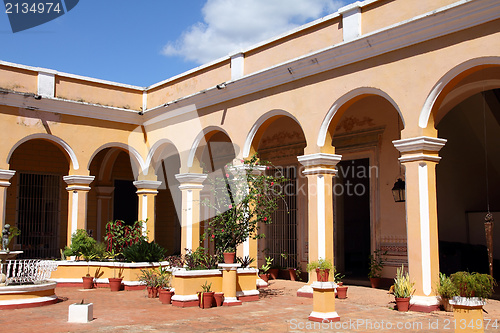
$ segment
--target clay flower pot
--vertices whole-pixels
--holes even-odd
[[[157,298],[158,296],[158,288],[156,287],[148,286],[147,288],[148,294],[148,298]]]
[[[168,289],[162,289],[159,289],[159,299],[162,304],[171,304],[171,297],[173,296],[174,292]]]
[[[198,293],[199,303],[199,307],[203,309],[212,307],[212,304],[214,300],[214,296],[215,292],[200,292]]]
[[[329,277],[329,273],[330,269],[316,269],[317,277],[317,281],[322,282],[328,282]]]
[[[381,283],[381,278],[377,278],[379,277],[375,278],[368,278],[370,279],[371,287],[374,288],[379,288]]]
[[[122,279],[124,278],[108,278],[110,289],[112,291],[120,291],[121,289]]]
[[[214,297],[215,303],[217,307],[222,306],[224,298],[224,293],[220,292],[218,292],[214,294]]]
[[[294,268],[290,268],[288,269],[290,278],[291,281],[295,281],[297,280],[296,269]]]
[[[346,299],[347,297],[347,293],[348,287],[346,286],[340,285],[336,288],[337,292],[337,297],[340,299]]]
[[[409,309],[409,304],[410,298],[408,297],[406,298],[395,298],[398,311],[405,312],[407,312]]]
[[[83,282],[83,288],[86,289],[91,289],[93,288],[93,284],[94,278],[91,276],[84,276],[83,278],[82,276]]]
[[[268,270],[270,277],[274,280],[276,280],[278,277],[279,269],[277,268],[272,268]]]
[[[267,283],[269,279],[269,274],[267,273],[263,273],[265,274],[259,274],[259,277],[264,281]]]
[[[224,262],[227,264],[233,264],[235,260],[235,252],[224,252],[223,254],[224,258]]]

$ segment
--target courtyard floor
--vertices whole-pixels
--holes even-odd
[[[181,308],[161,304],[158,299],[148,299],[146,291],[129,291],[111,292],[106,288],[87,290],[65,287],[58,287],[55,292],[61,300],[59,303],[43,307],[0,311],[0,331],[5,332],[172,332],[355,332],[453,332],[453,314],[444,312],[422,313],[413,312],[401,313],[393,310],[393,297],[384,290],[358,286],[349,286],[348,298],[342,300],[336,299],[336,309],[341,319],[340,322],[328,324],[313,323],[307,319],[312,309],[313,299],[296,297],[296,291],[305,283],[282,280],[270,281],[269,287],[261,289],[260,300],[255,302],[247,302],[240,306],[201,309],[196,307],[190,308]],[[67,322],[69,304],[83,301],[87,302],[94,302],[94,319],[91,323],[79,324]],[[485,324],[489,325],[485,332],[500,332],[500,301],[489,300],[485,307]]]

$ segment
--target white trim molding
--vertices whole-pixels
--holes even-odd
[[[338,10],[338,13],[342,15],[342,21],[343,41],[345,42],[350,41],[362,35],[361,14],[361,2],[357,1],[356,2],[343,7]]]
[[[415,295],[411,297],[410,302],[411,305],[418,305],[422,306],[429,307],[435,306],[440,304],[440,300],[438,296],[415,296]]]
[[[8,187],[11,185],[10,180],[15,174],[17,172],[14,170],[8,170],[0,169],[0,187]]]
[[[432,291],[431,264],[430,226],[429,190],[428,183],[428,168],[427,163],[423,162],[419,164],[418,171],[419,197],[420,219],[421,262],[423,291],[426,296],[430,295]]]
[[[231,62],[231,80],[236,80],[244,76],[244,54],[243,52],[239,52],[235,54],[230,56]]]
[[[73,189],[72,185],[90,185],[95,178],[95,176],[74,175],[69,175],[67,176],[63,176],[63,180]]]
[[[37,80],[38,85],[37,92],[39,96],[45,97],[54,98],[55,94],[55,76],[53,73],[49,73],[43,72],[39,71],[41,72],[38,72],[38,82]]]
[[[437,155],[442,148],[443,148],[447,141],[446,139],[429,137],[425,136],[418,137],[398,140],[394,140],[393,143],[396,149],[404,155],[398,159],[403,163],[415,161],[420,161],[439,162],[441,158]]]
[[[138,190],[135,192],[138,194],[156,194],[158,193],[157,189],[162,185],[162,181],[144,180],[137,180],[139,181],[134,181],[133,184]]]
[[[317,153],[315,154],[303,155],[297,157],[298,161],[306,168],[303,172],[304,175],[321,174],[336,174],[337,172],[335,167],[341,160],[342,156],[333,154],[321,153]]]
[[[179,188],[181,190],[203,189],[203,183],[207,177],[207,174],[189,173],[185,173],[181,174],[176,174],[175,177],[179,182],[180,183]]]

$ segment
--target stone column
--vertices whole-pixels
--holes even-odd
[[[422,137],[411,138],[393,141],[394,146],[401,152],[400,162],[405,166],[406,198],[406,214],[408,261],[410,277],[415,283],[415,293],[411,301],[411,309],[415,311],[427,311],[437,309],[439,302],[435,292],[439,279],[439,259],[437,213],[436,184],[435,168],[440,159],[438,154],[440,150],[446,143],[445,139],[435,138],[422,136]]]
[[[11,185],[10,180],[14,175],[16,171],[12,170],[0,170],[0,204],[2,205],[1,210],[1,216],[0,214],[1,221],[0,230],[3,230],[4,224],[5,226],[6,204],[7,192],[7,188]]]
[[[89,185],[94,180],[95,176],[73,175],[63,176],[63,180],[67,183],[66,189],[69,193],[68,200],[68,217],[67,240],[67,245],[70,246],[72,234],[78,229],[87,229],[87,201],[88,193],[90,189]]]
[[[335,308],[335,291],[336,285],[332,282],[320,282],[316,281],[312,283],[313,293],[313,310],[308,318],[309,320],[324,323],[339,321],[341,320]]]
[[[143,235],[147,236],[149,241],[153,241],[155,238],[155,198],[158,193],[158,189],[161,184],[161,181],[143,180],[139,180],[133,182],[137,189],[136,194],[137,192],[139,203],[138,216],[138,220],[146,221],[148,222],[143,224]]]
[[[200,241],[200,193],[203,187],[202,183],[207,178],[207,174],[187,173],[174,175],[180,184],[179,187],[182,193],[182,205],[181,228],[181,253],[185,255],[186,249],[195,250],[199,247]]]
[[[97,240],[102,240],[103,235],[102,231],[108,221],[109,222],[112,218],[112,194],[115,188],[111,186],[99,186],[95,187],[97,194],[97,224],[96,228],[97,228],[96,232]]]
[[[341,155],[328,154],[324,153],[318,153],[307,155],[299,156],[298,161],[305,167],[303,174],[307,177],[308,185],[308,248],[309,252],[308,257],[309,262],[321,259],[325,259],[330,260],[334,265],[334,251],[333,188],[332,181],[337,172],[336,167],[337,163],[341,160]],[[309,282],[317,281],[316,274],[313,272],[309,272]],[[305,292],[310,294],[313,290],[309,287]]]
[[[237,299],[237,269],[242,265],[238,263],[236,264],[217,264],[223,271],[222,291],[224,294],[224,301],[223,306],[231,306],[240,305],[243,303]]]

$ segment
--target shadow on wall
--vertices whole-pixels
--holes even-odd
[[[487,249],[485,245],[476,245],[454,242],[439,241],[440,271],[448,275],[449,275],[458,271],[464,271],[484,273],[489,273]],[[495,259],[494,262],[494,276],[498,281],[500,277],[500,261]]]

